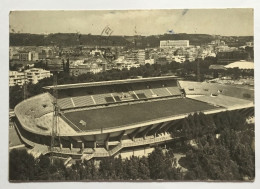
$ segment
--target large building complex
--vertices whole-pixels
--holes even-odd
[[[33,84],[35,84],[39,82],[39,80],[50,77],[51,75],[50,71],[39,68],[33,68],[26,70],[23,72],[13,71],[9,71],[9,86],[13,86],[17,85],[21,86],[22,85],[26,82],[30,82]]]
[[[20,86],[24,84],[26,80],[26,78],[25,73],[16,71],[9,71],[9,86],[13,86],[18,85]]]
[[[84,83],[61,85],[56,86],[58,93],[58,103],[59,109],[57,127],[57,133],[54,147],[50,149],[53,123],[53,103],[54,97],[48,92],[33,97],[21,102],[16,106],[14,111],[16,116],[14,124],[22,140],[28,145],[33,147],[31,152],[35,154],[46,154],[53,152],[55,156],[68,157],[79,159],[86,159],[106,157],[116,155],[129,148],[145,148],[148,146],[160,144],[175,140],[182,137],[182,127],[183,119],[190,114],[197,112],[202,112],[206,114],[214,115],[224,111],[239,111],[247,115],[254,115],[254,91],[226,85],[182,81],[178,81],[176,77],[172,76],[166,77],[160,77]],[[44,88],[48,91],[52,91],[55,86],[49,86]]]
[[[51,75],[50,71],[39,68],[32,68],[30,69],[24,71],[24,72],[28,81],[34,84],[38,83],[39,80],[50,77]]]
[[[160,48],[166,48],[181,47],[189,47],[189,40],[163,40],[161,41],[160,42]]]

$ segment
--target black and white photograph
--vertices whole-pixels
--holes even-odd
[[[106,10],[11,10],[9,14],[9,116],[8,179],[10,183],[39,182],[183,182],[189,181],[210,182],[255,182],[255,115],[254,52],[254,8],[226,8],[172,9]]]

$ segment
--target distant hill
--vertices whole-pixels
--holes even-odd
[[[79,35],[75,33],[59,33],[46,35],[40,34],[14,33],[10,33],[10,46],[48,46],[52,45],[65,46],[86,45],[93,46],[99,46],[103,45],[110,46],[129,46],[127,47],[136,46],[137,48],[152,47],[158,47],[160,43],[160,40],[189,40],[191,45],[202,45],[210,42],[213,40],[220,39],[226,42],[230,46],[239,46],[244,45],[246,41],[252,41],[254,36],[243,36],[239,37],[235,36],[228,37],[224,36],[217,36],[205,34],[184,34],[186,33],[178,34],[166,34],[162,35],[142,36],[112,36],[108,37],[97,35],[82,35],[84,34]]]
[[[85,45],[96,46],[102,45],[121,46],[125,46],[129,44],[127,40],[120,36],[112,36],[108,37],[93,35],[82,35],[78,36],[77,34],[73,33],[59,33],[46,35],[36,34],[14,33],[10,33],[10,46],[47,46],[51,45],[66,46]]]

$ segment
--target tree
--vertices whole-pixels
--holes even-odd
[[[21,87],[17,85],[16,86],[10,87],[9,88],[9,107],[13,109],[17,104],[23,100],[23,91]]]
[[[12,181],[28,181],[33,180],[35,179],[34,175],[35,171],[35,163],[36,163],[34,158],[32,155],[28,154],[26,150],[20,150],[14,149],[10,151],[9,158],[9,179]]]
[[[161,148],[157,147],[156,147],[154,151],[150,154],[149,154],[148,158],[150,173],[151,178],[154,179],[165,179],[167,175],[166,176],[165,168],[166,170],[165,158]]]
[[[123,161],[122,162],[122,158],[120,154],[118,158],[115,158],[115,165],[116,179],[120,180],[124,179],[125,175],[125,170],[124,172],[125,166],[125,165]]]
[[[139,174],[139,178],[142,180],[145,180],[150,179],[150,175],[149,164],[148,159],[145,157],[141,157],[143,158],[139,159],[139,166],[138,170]]]
[[[49,157],[42,155],[37,159],[37,161],[35,169],[35,175],[37,180],[48,180],[50,178],[49,174],[50,164],[51,166]]]
[[[111,180],[116,178],[115,166],[115,162],[113,161],[115,161],[113,157],[107,157],[109,158],[105,158],[101,160],[99,167],[99,171],[101,178],[107,180]]]
[[[135,180],[139,179],[139,158],[134,156],[131,156],[126,165],[127,167],[126,166],[126,171],[128,175],[128,176],[131,180]]]

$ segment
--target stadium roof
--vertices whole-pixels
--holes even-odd
[[[58,85],[56,89],[64,89],[77,88],[84,87],[101,86],[107,85],[120,84],[134,83],[141,82],[145,82],[152,81],[157,80],[155,81],[162,80],[172,79],[175,78],[176,80],[177,76],[163,76],[161,77],[156,77],[142,78],[134,79],[118,80],[108,81],[94,82],[82,83],[70,84]],[[55,87],[53,86],[45,86],[44,89],[52,89]]]
[[[224,67],[227,68],[231,68],[246,69],[254,69],[254,64],[253,62],[249,62],[244,60],[239,60],[241,61],[237,61],[229,64]]]

